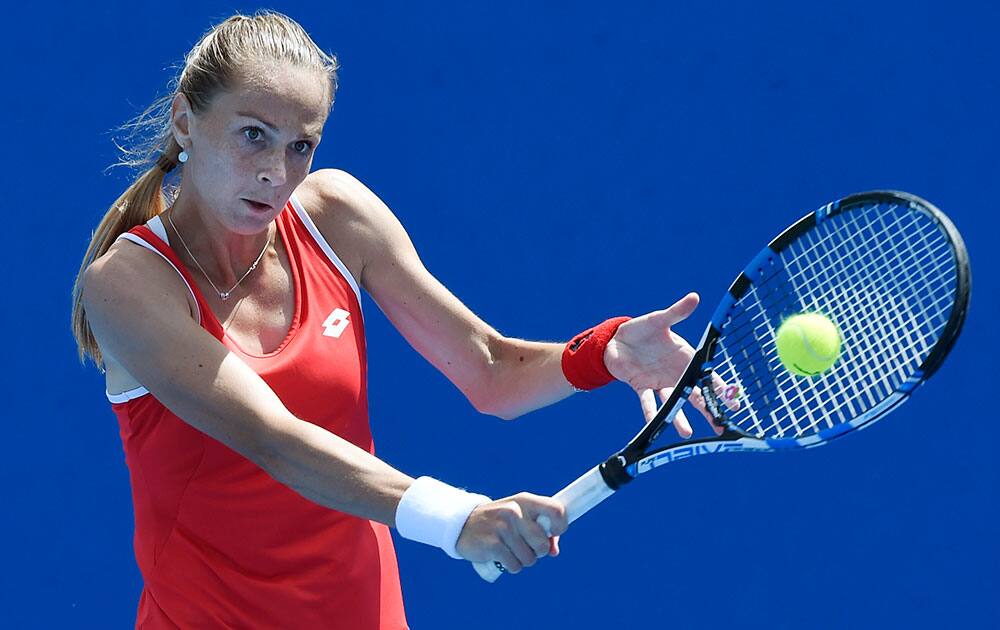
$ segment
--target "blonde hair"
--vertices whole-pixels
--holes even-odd
[[[321,72],[329,78],[329,103],[332,108],[337,85],[337,58],[321,50],[299,24],[285,15],[271,11],[258,11],[250,16],[235,14],[207,31],[185,57],[183,68],[169,84],[168,94],[158,99],[138,116],[122,126],[131,142],[123,146],[115,142],[123,156],[114,166],[128,166],[140,172],[134,181],[111,206],[92,235],[73,287],[72,329],[77,342],[81,363],[89,355],[99,368],[103,368],[103,359],[87,320],[81,299],[81,283],[85,270],[97,258],[106,253],[119,235],[161,213],[177,193],[177,186],[165,182],[167,174],[177,166],[181,148],[174,138],[171,127],[171,104],[177,93],[186,95],[194,114],[204,113],[219,93],[231,88],[246,70],[261,62],[285,62]]]

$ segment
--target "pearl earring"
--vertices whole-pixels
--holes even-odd
[[[181,163],[186,163],[188,160],[189,156],[187,152],[183,150],[178,154],[178,161]]]

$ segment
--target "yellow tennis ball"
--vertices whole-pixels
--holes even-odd
[[[778,329],[776,336],[776,345],[779,358],[786,369],[800,376],[815,376],[829,369],[839,359],[841,347],[841,334],[836,325],[827,317],[819,313],[805,313],[788,317]]]

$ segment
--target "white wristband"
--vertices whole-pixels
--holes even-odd
[[[457,541],[470,514],[477,506],[493,500],[484,495],[470,493],[427,476],[422,476],[415,480],[403,495],[397,507],[395,518],[397,531],[405,538],[441,548],[452,558],[461,559],[456,549]]]

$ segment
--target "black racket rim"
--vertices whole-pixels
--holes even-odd
[[[908,206],[922,212],[934,220],[949,240],[955,260],[956,281],[955,298],[949,318],[940,336],[917,369],[919,380],[901,400],[876,413],[859,425],[845,429],[838,437],[869,425],[887,414],[908,398],[917,384],[924,382],[935,373],[954,345],[964,325],[971,296],[971,272],[968,253],[964,241],[952,221],[938,208],[926,200],[911,193],[893,190],[872,190],[849,195],[809,213],[791,225],[770,241],[767,247],[776,255],[823,220],[838,215],[858,206],[873,203],[894,203]],[[711,393],[705,396],[707,403],[713,403],[716,408],[710,410],[724,428],[722,435],[680,441],[657,449],[648,448],[666,427],[665,416],[682,399],[686,400],[693,388],[702,380],[712,376],[711,365],[703,367],[709,361],[715,344],[721,336],[721,331],[715,324],[719,317],[715,316],[707,328],[701,343],[671,396],[662,406],[655,417],[626,446],[608,461],[624,469],[644,458],[684,445],[731,441],[746,438],[762,441],[767,440],[745,432],[728,420]],[[753,283],[744,269],[731,285],[720,306],[737,302]],[[824,444],[834,438],[822,440],[819,444]]]

